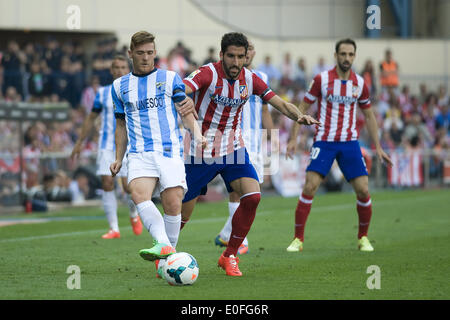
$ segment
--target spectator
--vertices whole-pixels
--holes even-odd
[[[388,89],[382,91],[380,94],[378,104],[378,109],[381,115],[384,117],[385,115],[391,107],[391,106],[397,102],[397,97],[395,93],[393,88],[386,88]]]
[[[301,91],[305,91],[307,86],[307,81],[306,68],[305,59],[303,58],[299,58],[296,66],[294,69],[294,83],[295,87],[300,89]]]
[[[186,76],[186,72],[189,68],[189,65],[186,59],[183,54],[184,51],[183,51],[182,47],[178,47],[173,49],[169,52],[168,61],[168,70],[175,71],[182,79]]]
[[[429,94],[425,103],[422,108],[422,117],[424,120],[425,124],[427,127],[429,132],[434,136],[435,136],[435,119],[439,112],[439,109],[437,103],[437,96],[433,94]]]
[[[210,47],[208,50],[208,55],[206,59],[204,60],[203,65],[205,65],[209,63],[214,63],[218,61],[217,58],[216,52],[214,47]]]
[[[372,60],[368,59],[365,63],[364,67],[361,73],[361,74],[364,79],[365,84],[367,85],[370,93],[371,98],[375,98],[377,92],[376,87],[375,76],[375,72]]]
[[[59,170],[55,173],[51,173],[44,175],[43,180],[43,189],[45,193],[47,201],[71,201],[72,200],[70,189],[69,191],[70,180],[66,174],[63,171]]]
[[[85,113],[87,114],[91,112],[96,94],[100,86],[100,80],[98,76],[97,75],[93,75],[90,80],[90,86],[84,89],[82,93],[81,100],[81,107],[85,109]]]
[[[389,131],[393,123],[395,122],[398,129],[402,130],[404,125],[402,119],[402,113],[398,105],[398,101],[393,101],[391,108],[389,108],[386,113],[386,117],[384,121],[384,130],[385,130]]]
[[[319,74],[324,71],[331,69],[331,67],[326,64],[325,61],[324,57],[319,57],[317,65],[314,66],[312,71],[313,73],[313,78],[318,74]]]
[[[419,104],[422,105],[425,103],[427,98],[429,94],[427,86],[425,83],[421,83],[419,86]]]
[[[390,131],[384,130],[382,133],[380,141],[381,147],[382,145],[383,150],[394,150],[396,146],[391,136]],[[392,129],[392,128],[393,127],[389,128]]]
[[[447,135],[450,136],[450,102],[443,106],[440,112],[436,115],[435,120],[435,125],[438,130],[442,128]]]
[[[390,49],[385,50],[385,60],[381,62],[380,67],[380,82],[383,89],[392,88],[396,91],[399,85],[399,67],[396,61],[392,60],[392,53]]]
[[[28,81],[28,92],[30,96],[30,102],[43,102],[45,96],[49,95],[49,82],[47,76],[41,72],[41,67],[39,61],[36,60],[31,63],[30,68],[30,75]]]
[[[295,67],[292,61],[291,62],[291,57],[289,52],[286,52],[283,61],[280,67],[281,75],[280,85],[283,86],[288,87],[288,88],[292,86],[294,78],[295,68]]]
[[[13,87],[18,94],[23,97],[23,76],[24,66],[26,62],[26,55],[21,51],[17,42],[13,40],[8,42],[7,51],[3,55],[1,60],[1,64],[3,68],[3,92],[6,96],[6,91],[8,87]]]
[[[442,175],[443,169],[443,165],[447,157],[448,149],[449,151],[449,146],[446,138],[445,133],[442,135],[438,135],[432,150],[432,155],[430,163],[430,177],[437,177]]]
[[[407,140],[411,142],[414,137],[416,137],[419,139],[419,143],[421,142],[425,143],[425,146],[431,146],[433,142],[433,138],[428,130],[428,128],[423,124],[421,115],[418,113],[414,113],[411,118],[411,120],[409,124],[405,127],[404,135]]]
[[[398,101],[401,109],[404,110],[406,106],[410,105],[411,101],[410,89],[408,85],[404,85],[402,88],[401,92],[398,97]]]
[[[38,186],[39,184],[39,179],[40,165],[39,167],[41,151],[39,147],[40,142],[37,137],[32,137],[31,143],[27,144],[23,149],[24,169],[24,177],[27,189]]]
[[[57,95],[59,99],[58,100],[66,101],[72,103],[71,98],[73,83],[73,79],[71,71],[71,61],[67,56],[63,56],[60,61],[61,61],[61,65],[58,71],[52,71],[52,93]]]
[[[48,67],[53,71],[58,71],[60,70],[62,54],[61,50],[59,46],[59,42],[53,37],[52,36],[47,39],[46,45],[44,51],[44,58]]]
[[[444,85],[440,85],[438,91],[438,101],[437,103],[439,108],[441,109],[449,104],[450,100],[449,101],[449,97],[446,91],[446,87]]]
[[[98,76],[101,87],[112,83],[112,78],[109,70],[112,62],[112,57],[111,59],[110,54],[108,51],[108,41],[102,40],[97,42],[97,51],[93,54],[92,59],[92,69],[93,75]]]
[[[19,102],[23,99],[17,91],[15,87],[11,86],[9,87],[7,87],[4,98],[5,101],[10,102]]]
[[[400,127],[399,129],[397,122],[392,122],[392,123],[389,130],[389,136],[393,143],[394,143],[395,147],[398,147],[402,143],[403,131]]]
[[[280,73],[276,67],[272,65],[271,58],[269,55],[265,56],[264,61],[261,65],[258,66],[257,70],[258,70],[265,73],[268,77],[268,81],[271,85],[273,88],[277,87],[278,81],[279,81],[281,77]]]

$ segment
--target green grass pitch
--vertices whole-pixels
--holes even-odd
[[[369,235],[375,249],[371,254],[357,251],[357,214],[354,194],[349,193],[317,195],[306,227],[304,251],[300,253],[288,253],[285,249],[293,238],[296,198],[262,197],[254,224],[248,236],[250,253],[241,257],[240,268],[244,275],[240,278],[229,277],[216,265],[222,250],[214,245],[214,239],[223,225],[228,214],[226,202],[198,204],[190,222],[181,233],[177,250],[191,253],[198,261],[200,268],[198,281],[192,286],[174,287],[155,277],[154,264],[140,258],[137,251],[151,246],[152,240],[146,230],[139,237],[132,234],[126,207],[119,208],[120,239],[104,240],[99,237],[108,230],[102,208],[69,208],[60,212],[14,216],[0,216],[0,222],[12,219],[49,219],[44,223],[22,224],[0,227],[0,299],[184,299],[188,300],[205,299],[251,299],[295,300],[300,299],[450,299],[449,273],[450,269],[450,194],[448,189],[424,191],[385,191],[372,194],[374,210]],[[81,270],[81,289],[67,289],[67,267],[76,264]],[[371,274],[367,273],[367,268],[373,264],[380,268],[380,289],[368,289],[366,283]]]

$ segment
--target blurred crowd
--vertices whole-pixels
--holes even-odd
[[[109,69],[113,57],[117,54],[126,54],[127,47],[118,48],[117,38],[98,40],[94,54],[88,55],[80,42],[61,42],[50,36],[44,43],[30,42],[19,45],[15,40],[9,41],[6,48],[0,48],[0,101],[55,102],[66,101],[71,105],[70,121],[49,123],[40,122],[24,123],[23,151],[26,175],[24,183],[27,189],[37,186],[53,185],[48,181],[57,181],[58,190],[68,190],[70,182],[57,176],[62,174],[61,168],[67,172],[75,171],[75,165],[67,158],[81,130],[81,125],[92,107],[95,95],[100,86],[110,84],[112,80]],[[379,65],[370,60],[365,61],[363,70],[353,70],[362,75],[370,88],[372,105],[377,116],[383,148],[391,150],[399,148],[433,149],[437,170],[448,152],[450,143],[450,121],[449,98],[446,86],[430,89],[424,84],[420,85],[420,94],[411,94],[411,88],[398,82],[398,74],[402,72],[398,63],[393,58],[393,53],[387,50],[384,58],[380,57]],[[281,65],[275,65],[269,55],[263,56],[262,63],[252,67],[268,74],[270,86],[283,98],[298,105],[302,99],[312,78],[317,74],[334,66],[327,64],[324,57],[318,57],[309,74],[306,59],[300,56],[294,59],[290,53],[285,53]],[[0,120],[0,200],[16,191],[18,184],[9,183],[11,174],[18,172],[17,149],[19,138],[18,123]],[[174,70],[183,78],[203,64],[217,61],[219,56],[215,48],[209,48],[203,61],[193,61],[190,50],[182,42],[178,42],[165,56],[158,56],[155,62],[158,68]],[[272,109],[275,127],[280,129],[280,146],[283,153],[292,122]],[[301,129],[299,141],[303,150],[308,151],[312,143],[314,129],[306,126]],[[98,131],[94,129],[85,145],[84,155],[96,155]],[[360,130],[360,143],[370,149],[372,144],[364,128],[364,117],[359,113],[357,126]],[[79,187],[87,199],[94,194],[86,187],[86,182],[79,182]],[[42,157],[49,154],[61,153],[67,157],[63,160],[56,161],[49,155],[44,163]],[[55,192],[53,186],[47,191],[49,199]],[[315,115],[318,106],[313,106],[310,114]],[[72,181],[79,179],[72,175]]]

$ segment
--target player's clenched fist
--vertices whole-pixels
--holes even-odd
[[[207,140],[204,136],[200,136],[200,138],[195,138],[196,145],[201,145],[203,150],[204,149],[205,149],[207,145]]]
[[[110,166],[111,175],[114,177],[120,170],[122,166],[122,161],[119,160],[115,160]]]

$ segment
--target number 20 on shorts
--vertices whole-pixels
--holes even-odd
[[[320,152],[320,148],[316,147],[313,147],[311,150],[311,155],[310,153],[311,159],[315,160],[318,156]]]

